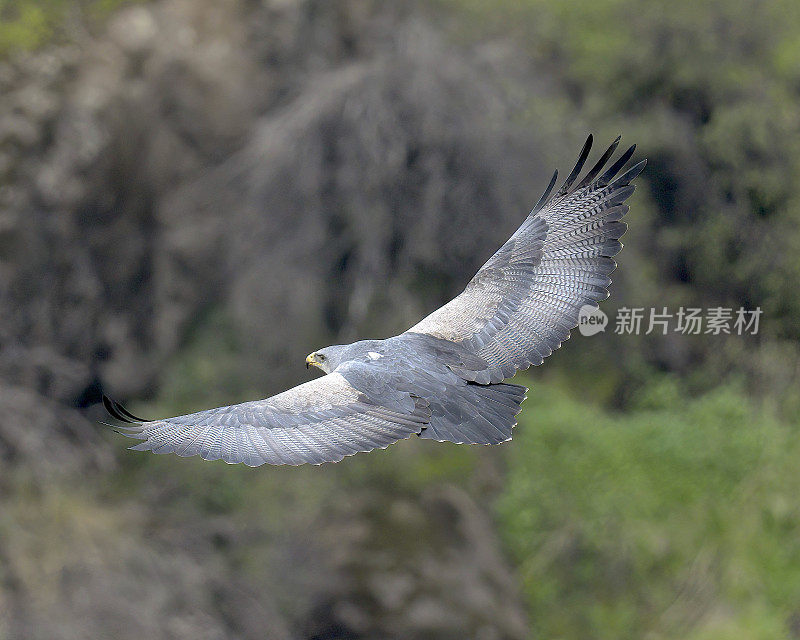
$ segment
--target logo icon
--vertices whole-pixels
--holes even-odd
[[[580,308],[578,316],[578,328],[582,336],[592,336],[600,332],[604,332],[608,322],[608,316],[598,308],[587,304]]]

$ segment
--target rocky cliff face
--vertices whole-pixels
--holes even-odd
[[[451,293],[520,218],[532,197],[535,142],[516,128],[495,57],[458,50],[409,8],[379,9],[369,3],[197,3],[173,1],[130,8],[114,18],[102,38],[3,63],[0,73],[0,140],[3,351],[0,366],[3,381],[77,409],[96,402],[100,385],[122,397],[154,393],[163,362],[178,348],[192,319],[209,306],[225,305],[274,375],[269,392],[288,380],[287,364],[321,340],[400,331]]]
[[[364,2],[165,1],[128,8],[114,17],[100,36],[0,63],[0,416],[0,458],[9,492],[114,469],[117,460],[86,415],[103,389],[122,398],[151,396],[159,390],[161,372],[208,309],[222,309],[249,350],[241,368],[265,382],[256,385],[265,395],[297,380],[301,356],[323,342],[401,331],[450,295],[516,224],[537,195],[528,178],[543,171],[536,161],[541,142],[515,125],[515,104],[505,87],[514,73],[501,49],[468,50],[455,46],[421,7]],[[82,548],[70,559],[68,540],[55,552],[61,585],[44,597],[38,590],[51,587],[22,533],[0,544],[8,569],[0,599],[10,635],[80,637],[84,632],[157,637],[264,637],[260,619],[270,619],[270,637],[428,637],[464,637],[476,624],[485,638],[517,637],[525,632],[511,577],[496,550],[488,517],[460,492],[433,494],[420,507],[389,496],[389,513],[407,513],[408,536],[429,535],[429,519],[450,512],[441,528],[455,538],[400,559],[378,542],[382,524],[373,511],[387,496],[368,490],[354,513],[364,530],[350,536],[335,534],[317,543],[317,553],[338,556],[319,585],[295,589],[311,596],[296,612],[281,611],[269,580],[214,578],[231,570],[213,556],[220,523],[202,527],[194,546],[168,539],[152,546],[146,542],[146,517],[134,507],[114,507],[112,523],[91,497],[91,532],[70,515],[65,526]],[[40,498],[29,524],[39,530],[53,525],[50,498]],[[110,544],[118,522],[129,522],[130,530]],[[154,529],[165,537],[173,525],[161,524]],[[147,560],[130,577],[135,557]],[[82,535],[99,538],[86,550]]]

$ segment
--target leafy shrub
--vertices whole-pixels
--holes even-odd
[[[576,400],[554,387],[535,387],[511,449],[509,479],[498,507],[508,543],[517,561],[530,609],[533,637],[552,638],[782,638],[798,615],[800,591],[800,484],[794,469],[798,458],[797,425],[783,424],[748,402],[738,388],[722,388],[696,400],[684,401],[667,384],[641,398],[641,407],[624,414],[614,414]]]

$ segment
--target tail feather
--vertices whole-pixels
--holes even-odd
[[[432,416],[430,424],[419,434],[421,438],[472,444],[497,444],[511,439],[513,430],[520,407],[526,396],[527,388],[520,385],[505,383],[483,385],[469,383],[457,389],[453,397],[447,402],[431,402]]]

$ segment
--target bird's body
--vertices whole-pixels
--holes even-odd
[[[523,386],[502,382],[517,371],[540,363],[565,340],[576,325],[580,307],[606,299],[615,255],[622,247],[618,239],[627,227],[619,221],[629,208],[622,203],[634,192],[630,182],[642,171],[644,161],[614,179],[633,153],[633,146],[603,174],[599,175],[618,144],[614,143],[587,175],[573,187],[592,145],[590,136],[573,171],[556,194],[550,196],[556,177],[521,227],[480,269],[463,293],[399,336],[328,347],[311,353],[305,361],[328,374],[267,399],[151,422],[136,418],[115,402],[103,397],[108,411],[128,426],[116,427],[120,432],[143,441],[132,448],[251,465],[319,463],[339,460],[354,453],[379,448],[411,436],[461,443],[496,444],[510,439],[526,390]]]

